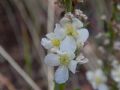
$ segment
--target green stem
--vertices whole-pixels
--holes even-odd
[[[30,75],[32,71],[31,72],[32,68],[32,63],[29,51],[29,50],[26,46],[28,45],[26,45],[24,49],[24,53],[25,63],[25,68],[29,75]]]
[[[22,32],[23,36],[23,47],[24,53],[25,67],[26,71],[30,74],[28,75],[31,75],[32,69],[32,61],[30,51],[30,47],[29,38],[27,32],[25,30]]]
[[[65,84],[59,84],[55,83],[55,87],[54,90],[65,90]]]
[[[72,0],[63,0],[63,3],[65,7],[65,12],[67,13],[68,12],[72,12],[73,7],[72,6]]]

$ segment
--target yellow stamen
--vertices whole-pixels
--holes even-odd
[[[79,34],[77,32],[71,24],[67,24],[66,27],[66,31],[67,35],[75,36]]]
[[[66,55],[61,55],[60,58],[60,63],[63,65],[68,65],[70,61],[68,56],[65,54]]]
[[[98,77],[96,77],[96,82],[98,85],[102,82],[100,78]]]
[[[52,42],[53,46],[59,47],[60,45],[60,40],[58,39],[54,39],[50,42]]]

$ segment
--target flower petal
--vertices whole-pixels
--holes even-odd
[[[68,70],[68,68],[64,66],[61,66],[56,70],[55,75],[55,79],[56,83],[60,83],[58,84],[65,83],[68,79],[69,75]]]
[[[79,29],[83,27],[83,23],[78,19],[76,18],[72,18],[72,26],[73,24],[74,28]]]
[[[61,42],[60,49],[61,51],[66,52],[75,52],[76,48],[76,43],[73,37],[69,36],[68,36]]]
[[[56,38],[61,39],[59,40],[63,40],[66,34],[65,35],[65,30],[59,25],[61,24],[56,24],[55,30],[54,30]]]
[[[72,52],[67,52],[67,54],[70,60],[73,60],[75,58],[75,54]]]
[[[45,64],[47,64],[49,66],[58,66],[60,64],[59,60],[59,56],[55,54],[48,54],[45,58],[44,62],[45,60]]]
[[[62,55],[66,54],[69,58],[71,60],[73,60],[75,57],[75,53],[71,52],[64,52],[58,51],[58,54]]]
[[[59,54],[60,50],[59,52],[59,48],[54,47],[49,50],[50,52],[55,54]]]
[[[100,86],[99,84],[98,90],[109,90],[108,86],[105,84],[101,84]]]
[[[81,52],[76,59],[78,61],[85,58],[83,54]]]
[[[51,43],[48,39],[44,38],[42,38],[41,43],[42,46],[47,49],[51,49],[53,47]]]
[[[60,20],[60,24],[63,28],[67,25],[65,24],[71,23],[70,19],[66,17],[64,17]]]
[[[86,42],[87,38],[88,40],[89,34],[89,33],[87,29],[83,28],[83,29],[78,30],[79,35],[78,36],[78,41],[83,43]]]
[[[77,59],[77,62],[80,64],[84,64],[88,62],[89,60],[86,58],[82,59]]]
[[[118,68],[112,69],[111,74],[112,79],[119,83],[120,83],[120,72],[119,74],[120,70],[120,66],[116,67]]]
[[[74,16],[71,12],[67,12],[65,15],[65,17],[68,17],[73,18]]]
[[[56,38],[55,33],[48,33],[46,36],[47,38],[51,40]]]
[[[88,71],[86,74],[87,79],[91,82],[93,82],[94,78],[94,73],[92,71]]]
[[[74,60],[71,60],[69,66],[68,66],[71,72],[74,73],[76,72],[76,69],[78,62]]]
[[[96,70],[96,76],[99,77],[100,77],[102,82],[106,82],[107,80],[106,76],[105,76],[103,71],[101,69],[97,69],[99,70]]]

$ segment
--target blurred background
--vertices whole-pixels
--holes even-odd
[[[47,32],[52,32],[55,25],[61,18],[64,14],[64,9],[58,0],[4,0],[0,0],[0,90],[53,90],[53,85],[52,81],[54,77],[53,76],[54,72],[52,68],[48,68],[44,63],[44,57],[47,53],[40,44],[42,36],[43,38]],[[84,55],[90,60],[87,64],[81,65],[77,68],[77,71],[75,75],[70,75],[70,78],[66,85],[65,90],[73,90],[76,88],[81,88],[75,90],[95,90],[89,81],[86,77],[86,72],[90,70],[93,71],[100,68],[104,73],[107,78],[106,85],[110,88],[107,90],[120,90],[119,86],[120,84],[120,68],[118,68],[119,75],[117,75],[117,81],[111,76],[111,72],[115,66],[119,67],[120,55],[120,0],[85,0],[82,3],[81,0],[73,0],[73,5],[75,9],[81,9],[88,17],[88,23],[86,27],[89,29],[90,37],[83,51]]]

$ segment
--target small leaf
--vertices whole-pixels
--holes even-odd
[[[65,90],[65,83],[63,84],[59,84],[55,83],[55,87],[54,90]]]

